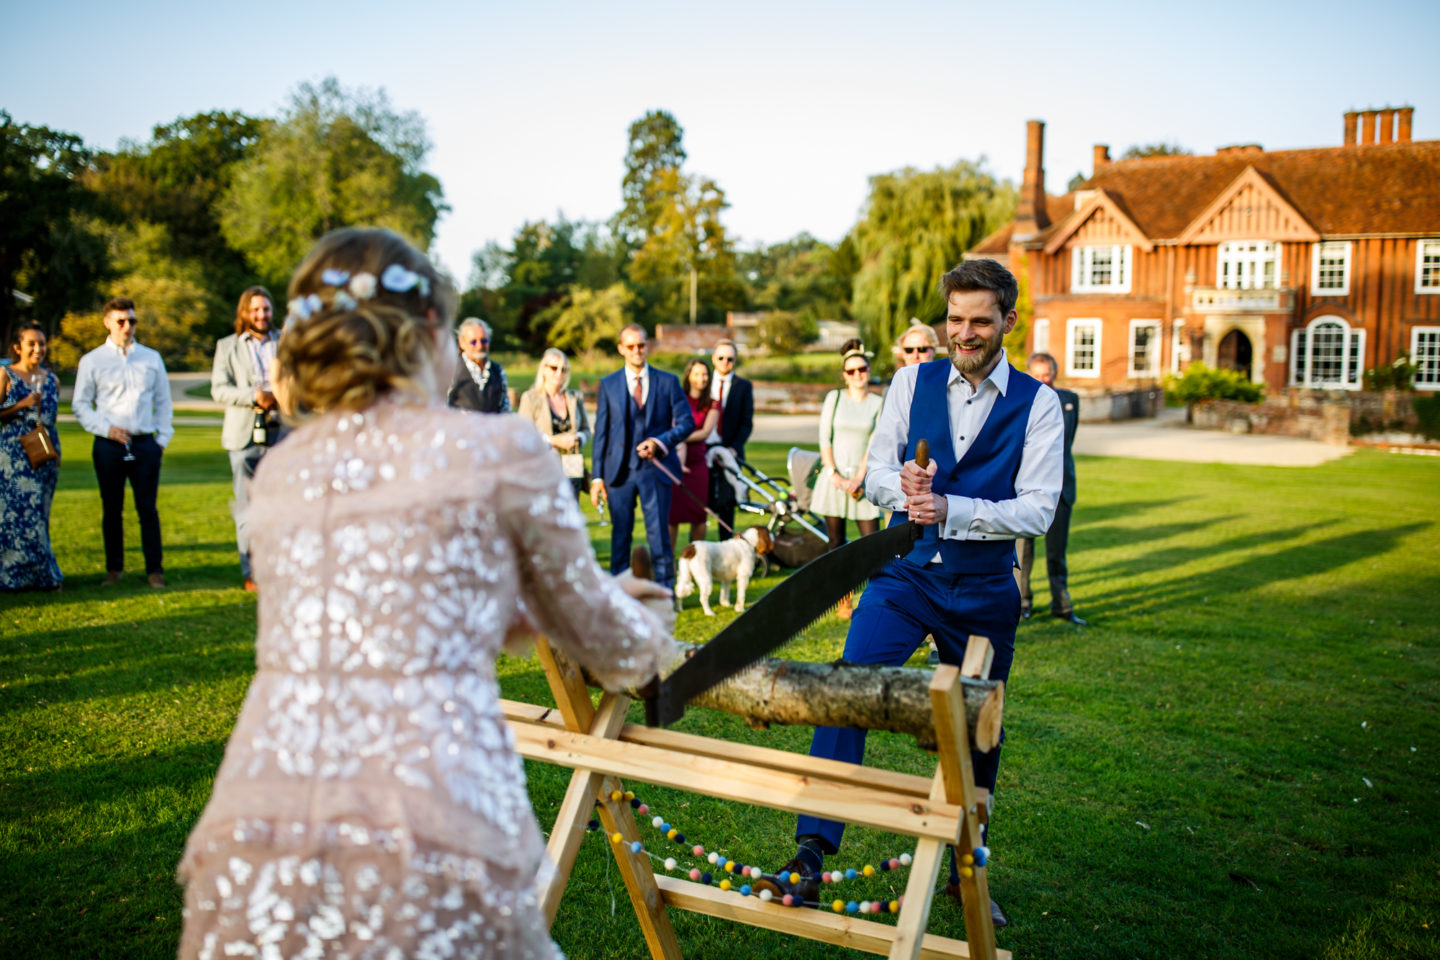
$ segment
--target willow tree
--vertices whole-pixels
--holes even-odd
[[[860,264],[854,280],[851,310],[861,325],[866,344],[881,357],[888,356],[889,345],[908,327],[911,316],[930,322],[939,318],[945,308],[937,290],[940,277],[960,261],[964,252],[1013,217],[1017,195],[1012,183],[997,180],[980,162],[961,161],[952,166],[924,172],[911,168],[870,177],[870,191],[859,222],[850,233]]]

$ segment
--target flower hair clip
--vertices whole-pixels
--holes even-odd
[[[379,279],[367,271],[351,274],[347,271],[333,268],[323,270],[320,279],[324,286],[337,288],[331,296],[331,307],[343,311],[353,311],[360,301],[374,299],[378,286],[392,292],[403,293],[417,289],[421,296],[429,296],[430,286],[429,279],[398,264],[392,264],[384,270]],[[311,293],[303,297],[290,300],[287,305],[287,325],[294,320],[305,320],[325,308],[325,300],[317,293]]]
[[[428,296],[430,291],[429,282],[427,278],[398,264],[392,264],[384,270],[380,278],[380,284],[387,290],[398,293],[404,293],[414,289],[418,290],[421,296]]]

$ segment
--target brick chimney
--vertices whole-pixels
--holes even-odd
[[[1412,133],[1413,107],[1407,106],[1398,109],[1398,123],[1397,142],[1407,143],[1412,141]]]
[[[1377,111],[1373,110],[1366,110],[1361,113],[1362,125],[1362,132],[1360,142],[1361,145],[1369,145],[1375,143],[1376,125],[1376,117]]]
[[[1344,146],[1356,146],[1356,141],[1358,115],[1357,111],[1347,111],[1344,115]]]
[[[1093,146],[1093,169],[1092,174],[1111,161],[1109,153],[1108,145],[1102,144],[1097,144]]]
[[[1379,111],[1379,128],[1378,143],[1385,144],[1392,142],[1394,128],[1395,110],[1388,107]]]
[[[1046,203],[1044,184],[1043,153],[1044,121],[1032,120],[1027,122],[1027,137],[1026,162],[1012,235],[1015,240],[1024,240],[1040,232],[1050,225]]]

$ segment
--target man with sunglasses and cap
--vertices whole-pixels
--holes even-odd
[[[136,312],[133,300],[119,296],[105,303],[103,321],[109,335],[105,342],[79,359],[71,408],[81,426],[96,437],[91,453],[102,500],[102,530],[107,572],[103,585],[118,584],[124,569],[123,505],[126,481],[130,483],[139,523],[147,580],[152,589],[166,587],[157,499],[162,453],[174,435],[170,389],[164,361],[156,351],[135,342]]]
[[[462,361],[457,365],[456,374],[447,395],[448,406],[486,413],[506,413],[511,411],[508,383],[503,368],[488,357],[492,334],[490,325],[482,319],[471,317],[461,321],[458,333],[458,344]]]

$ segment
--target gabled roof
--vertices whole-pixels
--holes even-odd
[[[968,253],[979,255],[997,255],[1007,253],[1014,225],[1012,220],[977,243]],[[1045,237],[1059,223],[1068,219],[1074,212],[1074,202],[1073,193],[1060,196],[1046,195],[1046,208],[1052,226],[1038,236]]]
[[[1381,234],[1440,234],[1440,140],[1269,152],[1250,150],[1204,156],[1175,156],[1113,161],[1100,167],[1081,189],[1102,190],[1125,211],[1138,229],[1152,241],[1178,239],[1213,207],[1216,211],[1249,167],[1304,223],[1323,236]],[[1071,196],[1049,199],[1052,225],[1032,240],[1047,245],[1056,234],[1074,225],[1069,222],[1076,214]],[[981,245],[992,246],[1003,236],[1005,245],[1009,240],[1008,225],[985,239]],[[1057,217],[1057,206],[1068,208]]]
[[[1054,253],[1083,226],[1093,220],[1104,220],[1118,230],[1117,239],[1127,239],[1147,252],[1153,249],[1153,245],[1119,201],[1111,196],[1103,188],[1098,190],[1063,223],[1053,225],[1053,229],[1046,231],[1045,253]]]

